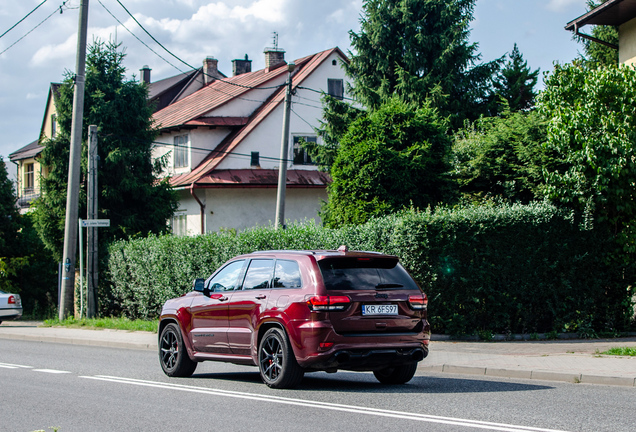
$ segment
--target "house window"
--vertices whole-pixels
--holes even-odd
[[[328,94],[334,98],[342,100],[344,95],[344,85],[342,79],[328,79]]]
[[[51,138],[55,138],[56,136],[56,130],[57,126],[56,119],[56,114],[52,114],[51,117]]]
[[[174,136],[174,168],[187,167],[188,165],[188,135],[183,135],[179,136]]]
[[[317,143],[317,136],[294,136],[293,141],[293,165],[314,165],[309,155],[305,149],[301,145],[302,142]]]
[[[173,216],[172,221],[172,231],[174,235],[179,236],[185,236],[188,234],[187,229],[187,214],[177,215]]]
[[[32,193],[34,188],[34,163],[26,163],[24,166],[24,188],[25,192],[27,192]]]

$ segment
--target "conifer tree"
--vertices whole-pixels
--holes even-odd
[[[353,80],[353,94],[366,108],[375,109],[385,101],[396,95],[406,102],[422,106],[429,100],[443,117],[450,115],[453,124],[457,127],[461,126],[465,118],[474,119],[487,112],[492,88],[492,76],[499,66],[500,60],[478,65],[479,57],[477,44],[469,42],[469,24],[472,18],[475,0],[366,0],[363,5],[360,33],[350,32],[353,51],[350,63],[345,66],[348,74]]]
[[[145,85],[134,80],[127,80],[122,62],[124,55],[116,44],[97,41],[88,49],[83,124],[82,165],[82,183],[79,202],[79,215],[86,214],[86,184],[87,128],[93,124],[98,126],[98,154],[100,159],[98,172],[99,198],[99,218],[111,219],[111,227],[100,231],[100,243],[131,236],[167,231],[167,221],[173,214],[177,204],[176,197],[166,180],[157,181],[158,168],[151,162],[151,149],[157,133],[152,124],[152,108],[147,101],[147,89]],[[46,247],[59,259],[61,254],[63,242],[73,96],[73,85],[72,76],[68,75],[61,88],[56,106],[59,132],[56,138],[43,142],[45,147],[41,154],[41,162],[47,169],[48,175],[41,179],[42,197],[35,203],[35,225]]]
[[[539,73],[539,69],[532,71],[520,52],[515,42],[512,52],[508,55],[508,60],[500,72],[495,80],[495,87],[497,95],[506,100],[510,111],[513,112],[530,109],[534,106],[535,100],[537,94],[534,89],[537,83]]]

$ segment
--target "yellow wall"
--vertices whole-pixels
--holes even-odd
[[[55,105],[53,99],[54,99],[52,94],[48,99],[48,106],[46,107],[45,112],[43,124],[41,134],[48,138],[52,138],[52,115],[57,115]],[[57,131],[57,125],[55,125]]]
[[[636,65],[636,18],[635,18],[619,26],[619,64],[632,65]]]
[[[17,175],[18,185],[18,192],[19,198],[36,196],[40,194],[40,178],[48,176],[48,170],[39,163],[38,159],[34,158],[29,158],[16,161],[18,165]],[[53,95],[49,94],[48,104],[45,110],[44,118],[41,132],[41,139],[49,139],[53,137],[53,126],[52,117],[56,112]],[[29,190],[26,180],[26,170],[29,164],[33,164],[33,188]],[[55,127],[57,131],[57,123]]]

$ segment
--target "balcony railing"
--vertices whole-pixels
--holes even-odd
[[[40,197],[40,190],[35,188],[28,189],[24,189],[21,194],[18,198],[17,203],[18,208],[22,209],[23,208],[28,208],[32,202],[36,199]]]

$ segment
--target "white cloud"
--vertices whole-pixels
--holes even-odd
[[[57,63],[62,60],[62,61],[75,58],[75,55],[77,47],[77,35],[73,34],[63,42],[58,44],[50,44],[44,45],[35,52],[29,63],[33,66],[41,66],[48,65],[51,63]],[[68,66],[74,66],[74,62],[73,62]]]
[[[582,7],[582,10],[585,10],[586,3],[585,0],[550,0],[547,6],[548,9],[557,12],[563,12],[568,8],[575,5]]]

